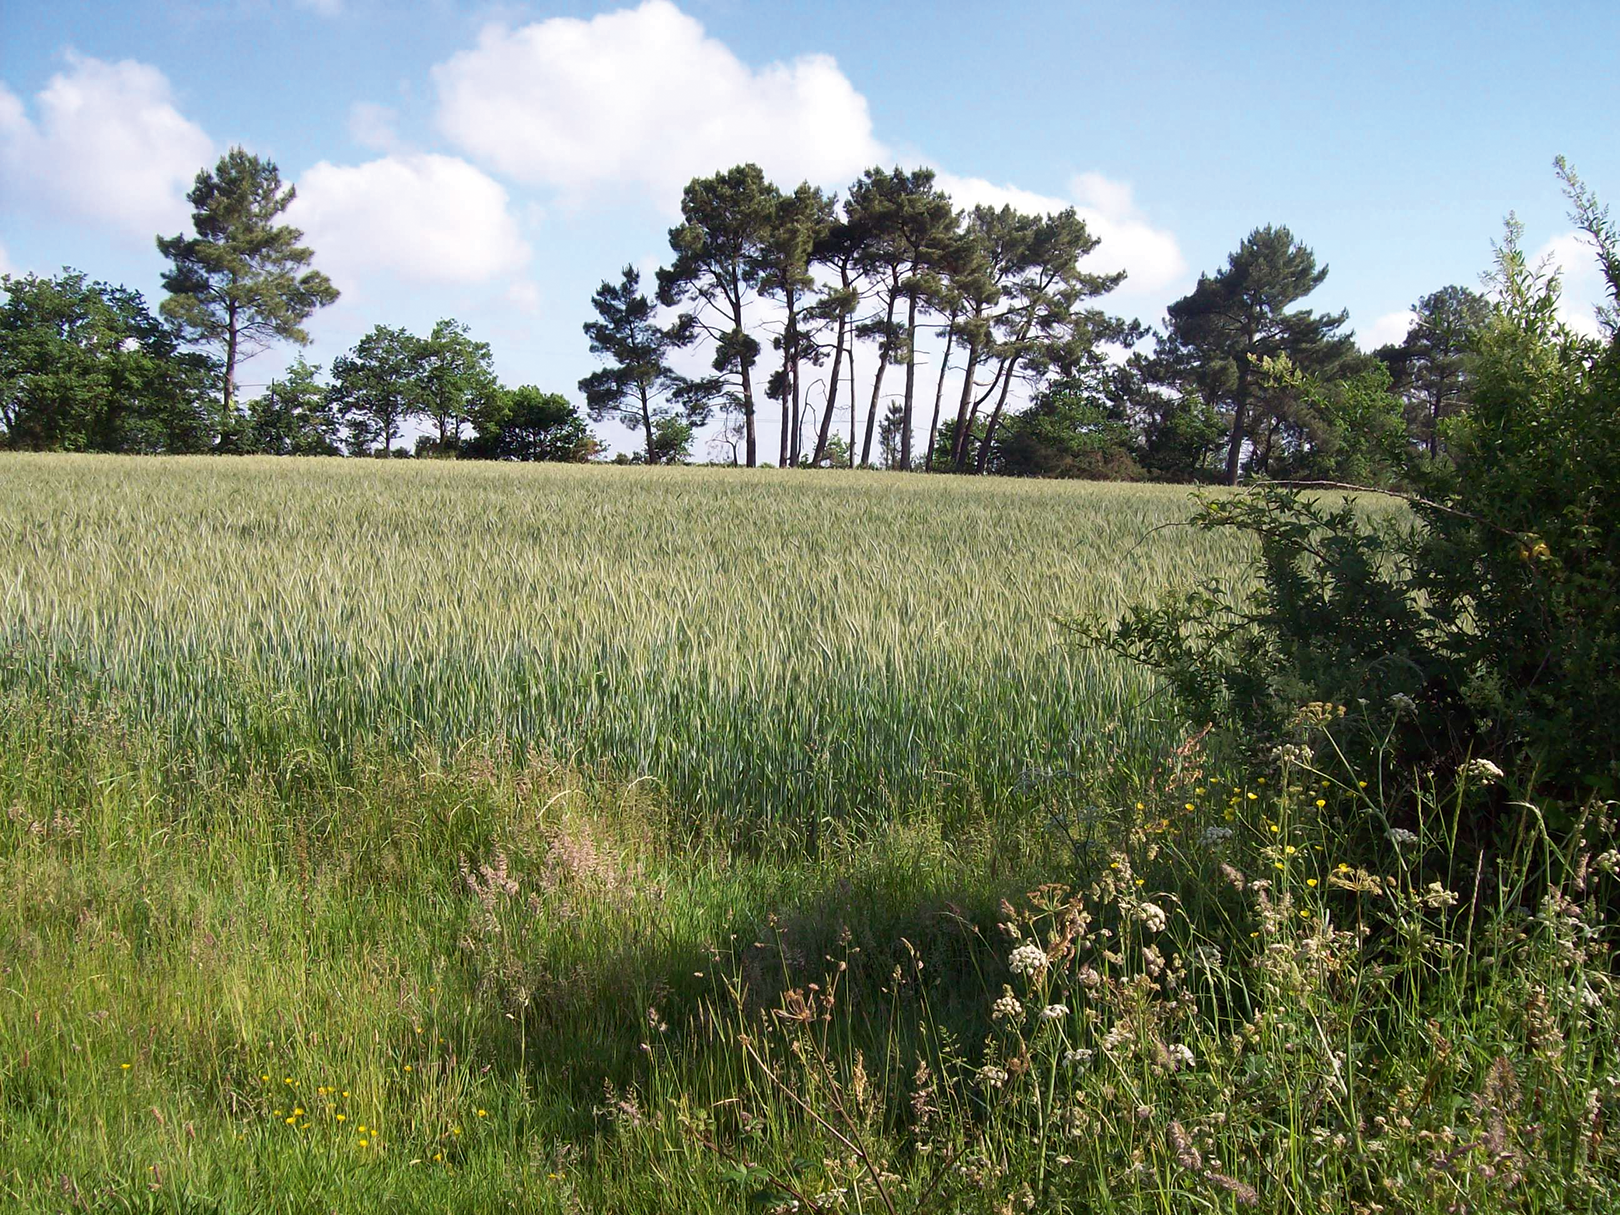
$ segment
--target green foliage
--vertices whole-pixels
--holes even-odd
[[[463,448],[463,453],[472,458],[524,461],[551,461],[576,462],[588,459],[597,448],[576,408],[561,394],[543,392],[536,386],[523,386],[515,389],[499,390],[488,407],[476,419],[478,435]]]
[[[655,425],[652,451],[658,464],[682,464],[690,462],[694,432],[691,423],[679,416],[668,416],[659,419]]]
[[[5,302],[0,307],[0,444],[14,449],[125,452],[190,452],[204,450],[211,439],[206,399],[217,383],[217,368],[206,356],[181,351],[177,332],[152,316],[139,292],[87,280],[84,274],[67,269],[59,278],[0,276]]]
[[[271,382],[262,394],[248,404],[245,442],[249,450],[258,454],[283,455],[341,455],[342,422],[333,408],[326,388],[315,381],[321,368],[309,364],[300,356],[287,371],[284,379]]]
[[[1206,402],[1223,404],[1230,419],[1226,471],[1228,484],[1238,484],[1243,448],[1274,415],[1267,413],[1255,372],[1260,359],[1285,355],[1302,371],[1328,377],[1354,354],[1353,339],[1337,332],[1346,320],[1346,313],[1318,314],[1291,306],[1313,292],[1327,278],[1327,266],[1318,267],[1310,249],[1295,239],[1286,226],[1255,229],[1229,257],[1227,267],[1213,276],[1201,275],[1195,291],[1170,306],[1163,356],[1178,369],[1184,382]]]
[[[157,237],[157,249],[173,264],[163,275],[163,314],[180,325],[190,340],[221,349],[223,364],[221,440],[228,445],[233,425],[236,365],[277,339],[305,345],[309,339],[301,325],[317,309],[335,302],[340,293],[323,273],[307,269],[314,253],[300,244],[301,231],[275,221],[297,197],[293,186],[282,187],[278,166],[234,146],[222,157],[213,171],[201,170],[187,199],[192,205],[195,236]]]
[[[1390,766],[1386,779],[1408,780],[1415,769],[1449,774],[1470,757],[1488,759],[1545,796],[1572,807],[1594,791],[1612,796],[1620,784],[1612,726],[1620,712],[1620,494],[1620,344],[1612,328],[1601,342],[1573,335],[1557,321],[1558,278],[1528,265],[1512,221],[1497,254],[1494,315],[1474,339],[1469,409],[1442,427],[1455,467],[1432,465],[1423,497],[1410,499],[1410,511],[1384,512],[1347,500],[1339,507],[1280,488],[1208,502],[1192,523],[1202,530],[1229,528],[1259,541],[1254,590],[1234,590],[1222,580],[1155,606],[1137,606],[1115,624],[1093,619],[1081,628],[1087,640],[1163,671],[1191,714],[1225,726],[1256,746],[1298,744],[1300,705],[1337,706],[1319,741],[1369,765],[1375,754]],[[1613,296],[1620,298],[1620,235],[1577,178],[1560,164],[1577,222],[1596,248]],[[1482,806],[1481,829],[1496,827],[1496,808]]]
[[[990,468],[1005,475],[1110,480],[1137,480],[1144,474],[1131,453],[1133,434],[1118,410],[1077,379],[1059,382],[1041,395],[1032,407],[1010,419],[998,437]]]
[[[1381,363],[1326,382],[1318,376],[1303,374],[1285,355],[1261,361],[1259,379],[1280,400],[1275,410],[1290,423],[1264,461],[1267,471],[1279,479],[1322,480],[1383,489],[1405,481],[1413,466],[1413,454],[1404,415],[1405,403],[1390,391],[1390,374]]]

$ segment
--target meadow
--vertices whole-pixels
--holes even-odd
[[[1072,647],[1059,621],[1211,578],[1245,578],[1241,547],[1185,528],[1187,489],[844,474],[312,460],[0,456],[0,1206],[21,1211],[1406,1211],[1615,1209],[1620,1026],[1600,902],[1620,857],[1573,858],[1563,885],[1528,892],[1509,852],[1487,899],[1441,877],[1459,805],[1434,804],[1413,839],[1347,830],[1380,814],[1378,790],[1328,762],[1287,758],[1261,771],[1211,750],[1140,672]]]

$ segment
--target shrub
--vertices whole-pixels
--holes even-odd
[[[1620,352],[1612,308],[1601,311],[1603,338],[1582,337],[1559,322],[1557,274],[1527,263],[1513,219],[1496,255],[1494,314],[1475,342],[1473,407],[1450,421],[1445,438],[1456,465],[1421,468],[1419,492],[1391,510],[1374,499],[1332,501],[1276,485],[1205,502],[1190,524],[1202,529],[1232,528],[1256,539],[1253,590],[1219,580],[1155,605],[1137,605],[1116,622],[1089,620],[1076,626],[1087,643],[1127,655],[1161,672],[1190,714],[1219,724],[1255,750],[1298,744],[1313,730],[1357,764],[1385,757],[1391,774],[1448,773],[1470,757],[1493,761],[1545,795],[1567,801],[1614,793],[1620,773],[1612,724],[1620,717],[1620,485]],[[1575,219],[1595,247],[1612,296],[1620,301],[1620,233],[1573,172],[1559,160]]]

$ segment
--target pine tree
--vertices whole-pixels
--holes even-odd
[[[1195,387],[1206,400],[1228,406],[1230,419],[1226,471],[1227,483],[1237,485],[1244,442],[1258,432],[1262,388],[1257,369],[1260,360],[1285,354],[1299,371],[1325,377],[1356,353],[1352,338],[1337,332],[1347,319],[1344,312],[1317,315],[1307,309],[1289,309],[1323,283],[1329,268],[1317,266],[1312,250],[1297,241],[1286,227],[1265,227],[1254,230],[1229,257],[1227,267],[1214,276],[1202,275],[1194,291],[1170,306],[1166,349],[1190,387]]]
[[[808,353],[800,323],[804,298],[815,284],[809,270],[812,253],[831,226],[835,204],[818,189],[804,183],[792,193],[779,196],[770,232],[760,248],[761,294],[781,300],[786,311],[777,346],[782,352],[781,370],[773,379],[781,405],[782,419],[779,464],[784,467],[799,463],[802,427],[801,365]]]
[[[297,197],[293,186],[283,187],[277,165],[233,146],[211,171],[200,171],[187,200],[192,204],[195,236],[157,237],[157,249],[174,264],[161,278],[168,295],[161,305],[162,314],[179,324],[191,342],[222,348],[223,374],[220,428],[221,443],[228,444],[235,426],[236,365],[280,339],[305,345],[310,340],[302,325],[317,308],[333,303],[340,295],[324,273],[306,269],[314,254],[300,243],[302,231],[275,221]]]
[[[1414,433],[1425,444],[1431,458],[1439,457],[1441,422],[1466,408],[1469,392],[1468,356],[1475,336],[1490,318],[1490,302],[1478,293],[1462,286],[1449,286],[1423,297],[1414,308],[1415,319],[1404,341],[1396,349],[1395,362],[1402,372],[1400,388],[1410,405]]]
[[[633,265],[624,266],[619,284],[604,280],[591,300],[598,319],[583,325],[592,353],[606,358],[609,364],[581,379],[577,385],[586,398],[589,415],[596,422],[612,416],[629,428],[642,430],[647,464],[660,464],[659,426],[665,421],[685,413],[688,425],[707,420],[709,381],[694,383],[672,370],[667,359],[672,351],[689,343],[695,335],[695,322],[687,318],[666,329],[655,320],[655,305],[640,291],[640,273]]]
[[[747,466],[757,467],[756,405],[752,374],[761,349],[757,340],[746,331],[745,306],[761,285],[761,252],[775,222],[779,190],[766,180],[758,165],[748,164],[689,182],[682,196],[682,224],[668,233],[675,262],[658,273],[659,302],[668,307],[692,303],[691,322],[715,341],[714,369],[725,377],[743,417]]]

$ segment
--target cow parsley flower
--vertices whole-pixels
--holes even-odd
[[[993,1002],[992,1009],[992,1020],[1022,1017],[1024,1010],[1023,1006],[1017,997],[1009,988],[1004,987],[1003,995]]]
[[[1025,943],[1014,949],[1008,959],[1008,966],[1014,974],[1033,976],[1044,970],[1048,963],[1046,952],[1037,945]]]
[[[1488,759],[1476,758],[1467,761],[1458,768],[1457,774],[1460,779],[1471,779],[1477,783],[1486,785],[1500,782],[1505,775],[1502,769]]]

